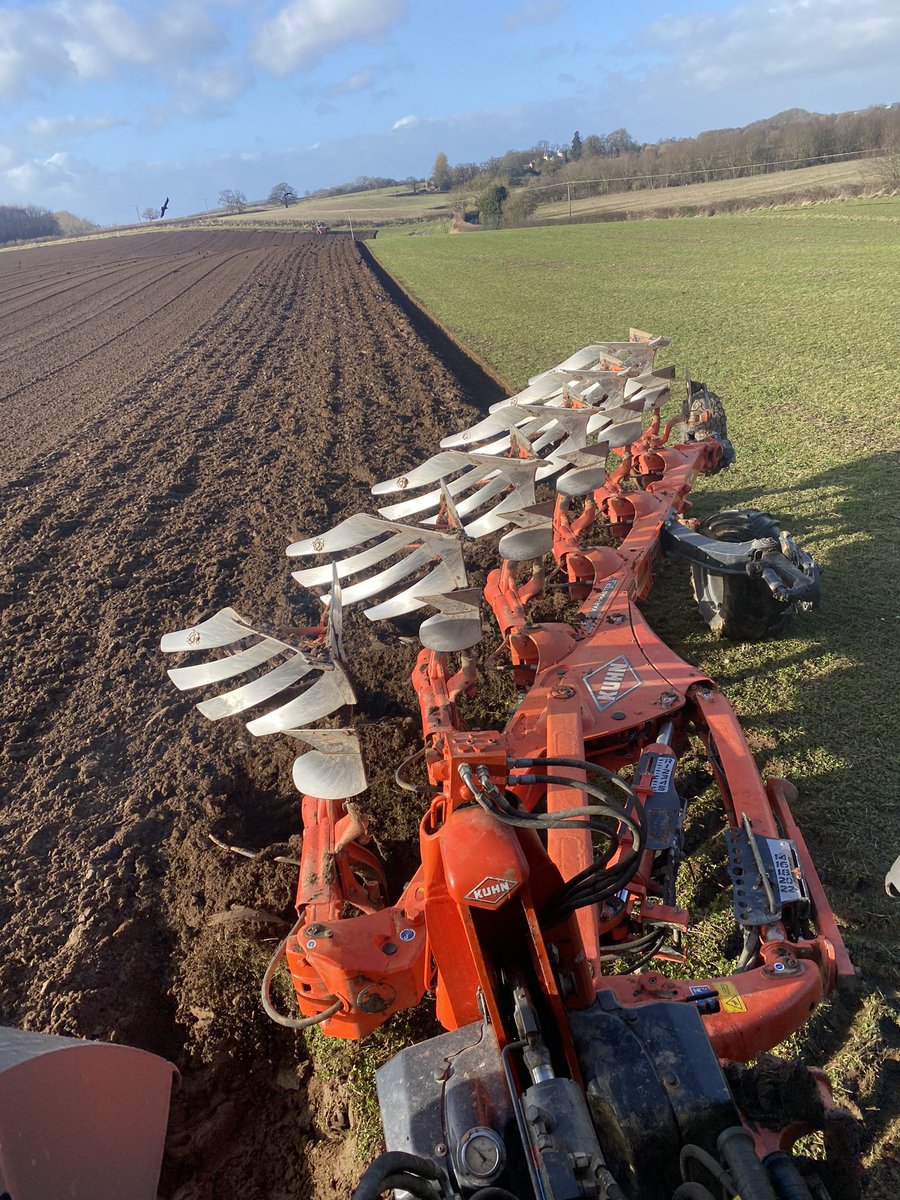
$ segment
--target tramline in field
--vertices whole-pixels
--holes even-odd
[[[715,633],[741,639],[775,632],[791,612],[817,603],[820,568],[765,512],[731,509],[700,524],[687,519],[694,480],[733,461],[721,400],[705,386],[689,381],[683,415],[660,427],[674,372],[654,369],[655,353],[668,341],[632,330],[628,341],[592,344],[543,374],[411,471],[372,488],[389,503],[287,548],[303,565],[293,577],[321,597],[325,615],[314,630],[267,629],[228,610],[161,640],[164,652],[229,652],[168,672],[179,689],[227,685],[197,707],[213,721],[240,712],[254,735],[282,732],[311,748],[294,761],[293,779],[302,796],[303,838],[296,923],[265,972],[261,1000],[281,1025],[358,1039],[432,992],[446,1033],[403,1051],[377,1073],[388,1152],[367,1169],[354,1197],[367,1200],[388,1191],[448,1200],[707,1199],[722,1193],[748,1200],[844,1198],[859,1191],[853,1122],[833,1101],[826,1077],[798,1064],[759,1056],[789,1036],[853,968],[790,808],[795,789],[782,779],[761,780],[736,717],[714,681],[676,656],[651,630],[636,605],[652,588],[654,563],[664,552],[688,559],[700,612]],[[393,905],[359,805],[367,779],[356,731],[314,724],[356,703],[342,614],[359,603],[370,620],[403,621],[427,608],[413,680],[421,715],[427,788],[410,782],[411,762],[397,771],[398,785],[429,796],[420,828],[421,866]],[[692,740],[702,744],[722,798],[735,920],[744,946],[731,976],[687,978],[691,914],[679,904],[678,878],[688,809],[677,766]],[[519,701],[502,730],[469,729],[459,714],[484,670],[500,664],[512,671]],[[466,548],[473,540],[497,533],[499,560],[482,590],[468,586]],[[290,969],[301,1017],[283,1016],[271,1003],[271,981],[282,960]],[[790,1153],[798,1137],[823,1129],[828,1166],[817,1173]],[[557,582],[569,592],[568,620],[531,620],[532,606]],[[482,595],[497,621],[501,646],[483,657]]]

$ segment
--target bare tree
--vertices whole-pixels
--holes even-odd
[[[241,213],[246,209],[248,202],[245,194],[239,190],[231,189],[226,189],[219,193],[219,202],[220,206],[225,208],[231,213]]]
[[[272,189],[268,197],[268,203],[273,204],[281,204],[286,208],[297,200],[296,190],[286,182],[282,182],[275,185]]]
[[[159,210],[156,208],[147,206],[141,213],[141,217],[148,222],[156,219],[159,215]]]

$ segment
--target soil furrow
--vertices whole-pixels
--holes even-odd
[[[222,854],[205,834],[256,847],[285,843],[298,832],[299,798],[289,784],[293,750],[286,739],[254,739],[239,725],[207,723],[166,679],[158,637],[231,603],[248,617],[277,622],[308,619],[318,606],[291,581],[283,547],[302,532],[317,531],[372,503],[370,483],[433,451],[440,434],[463,425],[498,394],[493,384],[470,396],[389,298],[349,239],[255,235],[221,246],[232,260],[193,285],[170,319],[152,328],[153,346],[122,338],[118,364],[77,353],[61,378],[71,393],[44,454],[30,454],[2,490],[0,617],[5,716],[3,842],[8,891],[0,903],[0,1020],[47,1031],[128,1041],[174,1058],[184,1075],[174,1106],[162,1196],[167,1200],[262,1200],[278,1195],[330,1199],[346,1195],[356,1166],[342,1093],[308,1077],[303,1040],[270,1024],[257,1008],[259,965],[277,931],[209,925],[210,916],[238,903],[289,915],[295,879],[291,868]],[[357,614],[350,614],[360,705],[356,712],[372,785],[367,803],[384,829],[395,886],[405,873],[404,844],[414,834],[419,812],[392,787],[392,766],[415,745],[408,681],[411,651]],[[11,437],[27,442],[31,411],[11,406]],[[173,257],[209,241],[170,243]]]

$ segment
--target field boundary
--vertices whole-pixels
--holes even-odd
[[[485,402],[492,402],[507,397],[515,390],[483,360],[455,338],[450,331],[422,306],[375,257],[365,243],[356,242],[361,259],[370,269],[390,299],[398,305],[410,321],[416,333],[423,338],[440,357],[450,371],[462,381],[467,389],[485,393]]]
[[[530,218],[524,227],[552,227],[596,223],[719,216],[762,211],[809,208],[811,205],[874,197],[893,193],[883,185],[873,185],[861,183],[846,183],[841,185],[815,185],[794,193],[773,192],[743,197],[724,197],[707,201],[698,200],[688,203],[673,203],[643,208],[616,208],[598,209],[587,212]]]

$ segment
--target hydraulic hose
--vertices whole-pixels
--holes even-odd
[[[812,1200],[812,1196],[791,1155],[783,1151],[777,1151],[768,1155],[763,1161],[779,1200]]]
[[[743,949],[733,973],[743,973],[753,968],[758,960],[760,941],[758,928],[744,928],[743,933]]]
[[[387,1151],[374,1160],[364,1172],[350,1200],[376,1200],[388,1189],[401,1188],[421,1200],[434,1200],[448,1194],[447,1177],[441,1168],[431,1160],[400,1151]]]
[[[706,1187],[701,1184],[692,1181],[683,1183],[679,1186],[673,1194],[673,1200],[716,1200],[715,1196]]]
[[[640,863],[640,855],[631,853],[613,867],[601,860],[592,864],[563,885],[553,898],[548,910],[542,917],[542,925],[551,925],[563,919],[577,909],[609,899],[622,889],[632,878]]]
[[[640,850],[644,841],[644,827],[640,810],[636,808],[634,817],[608,803],[608,796],[593,784],[567,777],[541,775],[507,776],[510,784],[542,783],[563,786],[586,794],[603,802],[550,813],[532,814],[517,810],[492,782],[485,767],[477,768],[478,780],[470,764],[464,763],[458,767],[460,777],[479,805],[500,821],[514,826],[543,830],[553,828],[589,829],[612,840],[618,836],[598,823],[600,819],[611,820],[631,831],[634,847],[622,860],[611,867],[603,860],[593,863],[564,884],[552,899],[541,919],[544,928],[557,924],[578,908],[601,902],[618,892],[632,877],[640,862]],[[583,766],[581,760],[572,759],[563,765]],[[594,773],[605,774],[605,768],[596,768]],[[631,797],[634,793],[620,780]],[[514,760],[520,763],[529,763],[534,760]]]
[[[425,790],[403,778],[403,774],[407,768],[420,759],[424,757],[427,747],[422,747],[406,758],[396,769],[394,773],[394,779],[398,786],[404,790],[414,793],[418,793]]]
[[[262,980],[260,992],[261,1003],[268,1017],[281,1026],[295,1030],[303,1030],[322,1023],[334,1016],[343,1006],[339,998],[330,1006],[322,1012],[313,1016],[304,1018],[291,1018],[284,1016],[277,1011],[271,1001],[271,985],[276,971],[281,961],[285,956],[287,943],[290,933],[279,945],[267,967]]]
[[[724,1160],[742,1200],[778,1200],[777,1196],[766,1170],[757,1156],[752,1139],[747,1131],[741,1126],[734,1126],[722,1131],[717,1141],[717,1148],[720,1155]]]
[[[695,1162],[709,1173],[723,1189],[728,1190],[732,1196],[737,1192],[733,1181],[727,1172],[715,1158],[701,1147],[691,1143],[687,1143],[682,1147],[679,1158],[679,1165],[682,1177],[685,1181],[689,1181],[689,1163]]]
[[[602,802],[610,799],[602,790],[587,782],[559,776],[529,773],[521,776],[509,776],[508,781],[511,785],[541,783],[547,785],[564,786],[584,793]],[[586,806],[582,809],[565,810],[565,813],[593,813],[612,818],[629,829],[634,839],[634,850],[639,852],[643,839],[643,828],[637,821],[623,810],[615,809],[606,802],[599,805]],[[561,812],[556,814],[541,815],[541,821],[550,824],[548,817],[561,817],[565,814]],[[576,825],[573,820],[572,827],[584,827]]]
[[[657,942],[659,935],[658,930],[647,934],[616,943],[605,943],[599,948],[606,953],[601,954],[601,962],[636,953],[646,950],[649,946]]]
[[[511,760],[510,765],[515,768],[535,766],[560,766],[583,770],[587,773],[596,775],[605,779],[626,793],[633,802],[636,798],[634,791],[628,783],[611,770],[594,763],[576,758],[555,756],[557,757],[525,758]]]
[[[629,829],[638,842],[642,839],[642,827],[625,812],[606,803],[576,807],[551,813],[530,813],[517,809],[486,776],[476,781],[470,765],[463,762],[459,769],[460,776],[478,803],[498,819],[512,825],[535,829],[563,828],[590,829],[609,838],[616,836],[591,818],[611,819]],[[583,792],[605,802],[608,798],[605,793],[589,784],[564,777],[536,776],[531,775],[519,777],[509,776],[508,781],[513,784],[550,781]]]
[[[472,1194],[469,1200],[519,1200],[521,1199],[505,1189],[500,1187],[488,1186]]]
[[[651,962],[665,941],[665,930],[661,930],[656,936],[655,944],[637,960],[629,965],[623,974],[633,974]]]

